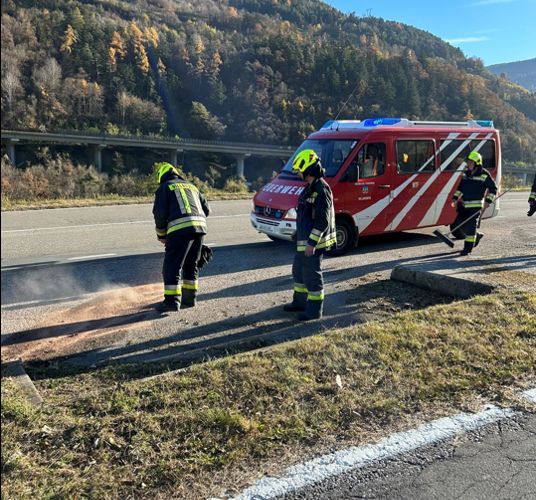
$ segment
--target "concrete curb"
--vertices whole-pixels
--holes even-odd
[[[12,361],[7,363],[2,366],[3,370],[3,375],[7,377],[13,378],[15,383],[20,389],[25,398],[32,407],[39,407],[44,401],[31,380],[25,371],[22,363],[19,359],[18,361]]]
[[[457,298],[465,299],[477,295],[490,293],[498,289],[526,291],[531,291],[535,289],[536,277],[536,256],[521,256],[513,258],[489,255],[475,258],[452,258],[434,259],[400,265],[395,267],[391,273],[391,279],[407,283]]]
[[[394,280],[411,284],[438,292],[444,295],[452,296],[458,298],[468,298],[475,295],[491,293],[496,287],[492,285],[474,281],[446,274],[441,274],[437,272],[424,270],[416,266],[401,265],[394,268],[391,273],[391,279]]]

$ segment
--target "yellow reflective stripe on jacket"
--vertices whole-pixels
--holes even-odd
[[[175,231],[189,227],[201,227],[206,228],[206,219],[201,216],[192,216],[190,217],[183,217],[173,220],[168,223],[167,230],[167,235]]]
[[[457,190],[453,195],[453,198],[457,200],[462,194],[461,191]]]
[[[178,224],[174,226],[167,230],[167,235],[168,235],[178,230],[180,230],[189,227],[201,227],[206,229],[206,224],[203,220],[203,222],[199,221],[189,221],[184,223]]]
[[[188,198],[185,187],[179,183],[178,188],[180,192],[181,197],[183,201],[185,213],[189,214],[192,212]]]
[[[322,301],[324,298],[324,291],[322,290],[320,291],[309,291],[308,293],[307,300],[312,301]]]
[[[482,208],[483,206],[483,200],[468,200],[464,202],[465,209],[466,208]]]
[[[531,192],[529,196],[529,199],[536,199],[536,192]]]
[[[156,233],[158,237],[164,237],[166,234],[166,229],[161,230],[158,228],[156,228]]]

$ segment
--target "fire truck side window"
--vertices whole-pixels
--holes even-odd
[[[441,141],[440,165],[442,170],[448,171],[463,170],[465,167],[465,161],[471,149],[467,141],[459,140],[453,140],[451,141]]]
[[[426,172],[433,172],[435,169],[434,140],[400,140],[396,142],[397,158],[397,172],[403,174],[407,173]]]
[[[385,169],[385,152],[386,148],[384,143],[371,143],[363,145],[349,167],[346,174],[345,179],[350,182],[355,182],[359,179],[364,178],[372,178],[383,174]]]
[[[491,170],[496,167],[495,154],[495,146],[494,141],[490,140],[483,141],[475,140],[470,142],[459,140],[442,141],[441,158],[441,169],[446,171],[463,170],[467,166],[465,162],[469,153],[474,150],[478,151],[482,155],[484,168]],[[445,142],[449,143],[445,146]]]
[[[482,156],[483,164],[483,168],[488,170],[492,170],[496,168],[495,145],[494,140],[486,140],[482,145],[482,141],[475,140],[471,142],[471,150],[477,150]]]

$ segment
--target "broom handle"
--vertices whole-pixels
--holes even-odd
[[[485,209],[480,210],[482,211],[477,212],[469,217],[463,221],[457,226],[451,230],[448,234],[451,234],[468,222],[470,220],[476,216],[480,214],[482,214]],[[512,190],[514,188],[510,188],[501,193],[495,198],[494,202],[505,194]]]

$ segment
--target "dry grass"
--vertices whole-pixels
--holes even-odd
[[[28,210],[58,208],[86,207],[112,205],[122,205],[146,203],[153,203],[155,197],[149,196],[145,196],[131,197],[115,195],[105,195],[93,198],[54,199],[30,200],[10,200],[2,196],[1,207],[2,211]],[[214,190],[204,194],[209,201],[220,200],[225,200],[248,199],[253,197],[253,193],[239,193],[219,191]]]
[[[2,384],[2,496],[6,498],[196,498],[223,494],[226,488],[236,488],[266,470],[276,470],[292,459],[318,451],[334,443],[357,443],[409,424],[411,419],[452,412],[492,398],[499,402],[507,387],[533,378],[536,348],[536,294],[520,293],[496,294],[394,315],[389,321],[358,325],[267,349],[198,365],[161,377],[139,381],[140,367],[113,368],[82,374],[64,374],[36,382],[46,402],[39,410],[30,409],[17,395],[14,386],[5,379]]]

